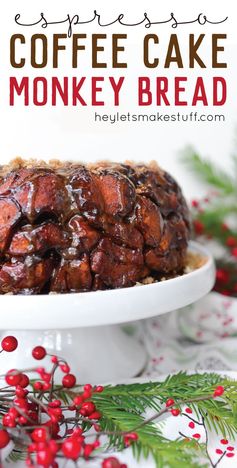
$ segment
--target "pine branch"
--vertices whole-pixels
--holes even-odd
[[[227,248],[226,242],[229,237],[236,238],[237,240],[237,231],[229,227],[227,230],[223,229],[223,225],[225,225],[226,216],[230,214],[236,214],[237,208],[237,203],[235,209],[235,213],[234,212],[231,207],[227,210],[224,206],[221,210],[215,209],[208,209],[202,212],[194,213],[194,218],[203,224],[204,230],[203,234],[219,242],[223,247]]]
[[[114,407],[112,413],[103,407],[103,417],[100,423],[102,431],[114,431],[113,435],[109,437],[109,447],[116,448],[116,450],[123,450],[124,446],[123,437],[116,435],[116,431],[123,431],[121,432],[132,431],[139,426],[141,427],[135,430],[139,437],[138,441],[132,445],[134,455],[137,459],[139,461],[142,454],[146,458],[150,455],[152,455],[156,463],[157,467],[169,466],[170,468],[180,466],[185,463],[191,468],[198,467],[200,466],[195,460],[197,456],[197,444],[193,441],[189,444],[179,440],[173,441],[167,439],[163,437],[160,429],[156,426],[150,423],[146,423],[146,419],[142,417],[134,417],[134,415],[128,414],[126,412],[121,412],[121,408],[117,408],[117,415]],[[200,447],[200,455],[204,453],[204,447]]]
[[[227,216],[234,214],[235,216],[237,213],[237,204],[233,202],[229,204],[230,200],[229,201],[229,202],[225,204],[223,200],[221,198],[221,202],[209,204],[209,205],[204,208],[206,209],[198,213],[198,219],[202,218],[203,222],[213,224],[211,223],[215,223],[216,225],[221,223],[225,220]]]
[[[6,462],[9,463],[17,463],[21,461],[25,461],[27,454],[27,452],[22,451],[22,449],[15,447],[14,447],[12,451],[9,454],[6,459]]]
[[[170,397],[174,398],[176,407],[180,407],[187,403],[197,415],[204,415],[208,429],[214,429],[217,433],[234,438],[237,431],[237,422],[234,407],[237,395],[237,383],[214,374],[200,374],[187,375],[184,371],[169,377],[163,382],[152,382],[141,384],[119,385],[105,388],[103,394],[94,394],[94,401],[103,415],[101,422],[102,431],[114,433],[109,437],[109,447],[114,447],[118,450],[122,450],[124,444],[121,433],[136,431],[139,437],[138,441],[133,446],[134,455],[139,459],[142,453],[146,458],[151,453],[158,467],[173,467],[182,466],[186,463],[190,468],[198,465],[195,459],[192,444],[183,445],[183,441],[172,441],[165,438],[162,434],[161,426],[154,425],[154,421],[168,410],[164,406],[164,402]],[[220,384],[226,387],[225,395],[221,401],[212,398],[214,388]],[[158,413],[147,421],[143,415],[147,408],[159,408]],[[205,448],[200,445],[199,449],[204,457]],[[197,447],[194,442],[195,451]]]
[[[187,149],[182,159],[189,169],[190,169],[204,182],[206,182],[215,188],[221,191],[222,194],[225,195],[236,194],[236,181],[225,171],[218,167],[213,163],[209,160],[200,158],[202,157],[192,149]]]

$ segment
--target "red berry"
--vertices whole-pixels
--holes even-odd
[[[48,445],[47,442],[38,442],[37,445],[37,451],[40,451],[46,449]]]
[[[70,369],[69,365],[65,363],[66,364],[61,364],[60,367],[61,371],[66,374],[70,373]]]
[[[34,429],[31,435],[31,437],[34,442],[45,442],[47,439],[48,434],[46,428],[42,427]]]
[[[189,423],[189,427],[192,429],[196,428],[195,427],[195,425],[193,421],[192,421]]]
[[[27,411],[29,409],[29,405],[28,401],[24,398],[16,398],[12,401],[14,401],[14,404],[25,411]]]
[[[195,435],[194,433],[192,437],[196,439],[198,439],[202,436],[198,433],[195,433]]]
[[[220,385],[221,386],[217,386],[214,392],[213,397],[217,397],[221,396],[224,392],[225,391],[224,387]]]
[[[59,446],[55,440],[50,440],[48,446],[49,444],[49,447],[52,453],[55,454],[59,451],[60,447]]]
[[[230,458],[234,456],[235,454],[232,452],[230,452],[225,455],[229,458]]]
[[[76,396],[73,400],[73,403],[77,406],[81,406],[84,401],[84,398],[80,395]]]
[[[233,446],[229,446],[228,445],[227,450],[232,451],[234,451],[234,447]]]
[[[48,413],[51,417],[52,420],[56,420],[54,421],[57,422],[61,420],[62,418],[62,409],[58,407],[56,408],[50,408],[48,409]]]
[[[25,374],[21,374],[21,378],[19,383],[20,387],[24,388],[28,386],[30,381],[29,380],[28,376]]]
[[[47,382],[46,381],[43,385],[43,390],[47,391],[48,390],[51,388],[51,384]]]
[[[3,426],[5,426],[11,428],[16,427],[16,422],[15,418],[8,414],[7,414],[3,416],[2,421]]]
[[[16,408],[15,407],[11,407],[8,412],[8,416],[9,415],[13,418],[15,419],[16,418],[20,415],[19,414]]]
[[[49,383],[51,380],[51,374],[46,372],[44,372],[41,376],[42,380],[45,382]]]
[[[45,357],[47,353],[46,354],[46,349],[42,346],[35,346],[37,347],[33,348],[32,353],[33,358],[37,360],[41,360]]]
[[[77,439],[81,437],[83,433],[83,430],[81,428],[77,428],[73,430],[72,431],[73,437],[77,437]]]
[[[52,356],[51,358],[51,362],[55,364],[59,363],[58,362],[58,360],[57,356]]]
[[[87,459],[88,459],[91,454],[93,451],[95,447],[94,448],[94,444],[86,444],[84,447],[83,452],[84,458]]]
[[[138,434],[134,432],[130,433],[129,433],[125,436],[131,439],[132,440],[138,440]]]
[[[237,247],[236,247],[232,249],[231,252],[232,256],[237,257]]]
[[[226,240],[226,245],[229,247],[236,247],[237,245],[237,239],[233,236],[228,236]]]
[[[90,399],[92,395],[92,391],[84,391],[82,395],[83,399],[85,400]]]
[[[95,392],[99,393],[103,392],[104,388],[103,386],[99,385],[97,387],[96,385]]]
[[[48,468],[52,463],[54,459],[54,456],[51,451],[50,448],[45,448],[37,452],[37,465],[42,466],[45,468]]]
[[[166,403],[166,407],[170,407],[171,406],[176,402],[171,398],[167,400]]]
[[[84,391],[89,392],[93,391],[92,390],[92,385],[91,384],[88,384],[84,385]]]
[[[28,445],[27,450],[30,454],[31,453],[36,452],[37,448],[37,444],[36,443],[32,443]]]
[[[135,433],[129,433],[124,436],[124,442],[126,447],[130,446],[132,442],[136,441],[137,439],[138,441],[138,435]]]
[[[110,456],[112,457],[109,457],[103,460],[102,464],[102,468],[120,468],[120,465],[121,467],[119,460],[117,458]]]
[[[29,422],[27,418],[23,416],[19,416],[18,421],[18,423],[21,425],[25,425],[29,423],[27,422]]]
[[[195,208],[199,207],[199,202],[196,200],[192,200],[191,205],[193,205],[191,206]]]
[[[217,281],[224,283],[227,283],[228,282],[230,278],[228,277],[230,276],[228,271],[223,269],[217,269],[216,273],[216,277]]]
[[[205,227],[203,223],[197,219],[193,221],[194,230],[197,235],[202,235],[204,233],[204,229]]]
[[[11,386],[15,386],[19,385],[21,378],[21,374],[16,369],[12,369],[8,371],[5,377],[5,380],[7,384]]]
[[[61,401],[57,399],[54,400],[48,403],[48,406],[52,408],[59,408],[61,405]]]
[[[10,440],[10,437],[8,433],[5,429],[1,429],[0,432],[0,449],[2,449],[7,446]]]
[[[80,414],[82,414],[84,416],[89,416],[96,410],[95,406],[93,402],[85,402],[81,405]]]
[[[62,385],[66,388],[72,388],[76,383],[76,377],[72,374],[67,374],[63,377],[62,381]]]
[[[191,414],[192,414],[192,409],[188,407],[185,409],[185,411],[186,413]]]
[[[223,452],[221,449],[216,449],[216,453],[220,455],[224,453]]]
[[[220,442],[222,445],[227,445],[229,443],[227,439],[221,439]]]
[[[92,413],[91,414],[89,417],[89,419],[97,420],[101,419],[101,415],[102,416],[100,412],[98,411],[96,411]]]
[[[3,339],[1,342],[2,349],[7,352],[13,352],[18,346],[18,340],[13,336],[8,336],[4,338]]]
[[[35,382],[34,382],[33,386],[36,391],[39,391],[43,389],[43,385],[42,382],[38,381],[37,381]]]
[[[29,393],[28,390],[27,390],[23,388],[19,385],[16,388],[15,393],[17,397],[22,398],[23,398]]]
[[[171,411],[172,415],[176,417],[177,416],[180,414],[180,410],[177,408],[173,408]]]
[[[62,447],[62,451],[65,457],[69,459],[76,460],[77,460],[80,454],[81,450],[81,445],[77,440],[76,438],[72,437],[70,437],[63,442]]]

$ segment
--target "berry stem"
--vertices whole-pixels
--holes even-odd
[[[206,454],[209,460],[212,467],[212,468],[216,468],[219,464],[223,458],[226,454],[226,451],[224,451],[222,455],[219,458],[216,463],[213,462],[210,455],[208,450],[208,446],[209,438],[208,433],[205,422],[205,419],[203,415],[201,415],[203,428],[204,428],[206,440],[205,447]]]
[[[208,396],[202,396],[186,400],[175,402],[171,405],[168,407],[164,407],[161,411],[157,412],[151,417],[145,420],[139,424],[128,431],[102,431],[101,430],[100,435],[110,435],[123,436],[129,434],[127,433],[135,432],[146,425],[154,421],[159,418],[166,413],[170,412],[170,409],[173,407],[185,405],[201,401],[207,401],[213,399],[213,398],[212,394]],[[89,433],[88,437],[92,436],[92,434],[90,435]]]
[[[196,420],[187,414],[183,412],[182,411],[182,416],[188,417],[187,418],[195,423],[195,424],[200,425],[202,426],[202,422]]]

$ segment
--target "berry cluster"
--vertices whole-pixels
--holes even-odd
[[[193,215],[194,216],[193,225],[194,232],[197,238],[203,238],[207,240],[214,240],[223,250],[223,256],[216,259],[217,266],[216,277],[215,290],[226,296],[230,296],[237,297],[237,283],[236,279],[237,271],[237,232],[222,219],[225,214],[216,212],[215,215],[215,199],[219,197],[217,193],[212,193],[209,197],[199,201],[195,200],[192,201]],[[213,206],[214,209],[212,213]]]
[[[221,385],[210,386],[208,394],[200,396],[194,396],[182,401],[177,393],[161,399],[162,406],[160,410],[151,417],[143,420],[134,427],[128,424],[129,430],[107,430],[106,415],[101,414],[99,402],[105,402],[108,389],[104,389],[102,385],[79,385],[67,362],[63,358],[49,354],[43,346],[35,346],[31,353],[37,364],[47,356],[51,358],[51,369],[47,370],[42,365],[26,371],[11,368],[4,376],[4,385],[0,390],[0,417],[1,421],[0,438],[0,450],[6,448],[11,442],[14,447],[15,453],[20,451],[25,457],[25,463],[27,467],[57,468],[59,459],[74,462],[76,467],[82,461],[96,460],[101,468],[127,468],[126,464],[122,463],[114,456],[108,456],[107,451],[108,443],[104,447],[100,447],[102,436],[104,441],[119,440],[125,449],[139,440],[138,451],[142,445],[142,427],[168,412],[174,417],[185,416],[188,421],[190,435],[179,433],[188,442],[199,444],[203,437],[201,427],[205,433],[205,420],[196,420],[192,410],[196,402],[214,400],[217,405],[222,403],[223,394],[228,397],[228,388]],[[221,461],[222,457],[231,458],[235,456],[235,449],[227,439],[223,437],[215,451]],[[19,344],[14,336],[8,336],[2,339],[0,352],[14,352]],[[55,385],[55,375],[58,371],[61,380],[59,384]],[[29,379],[28,372],[33,372],[38,378]]]
[[[5,396],[2,400],[0,413],[3,429],[0,430],[0,449],[5,448],[11,440],[22,447],[26,455],[26,465],[30,468],[36,467],[53,468],[58,468],[57,459],[62,458],[74,461],[81,459],[88,460],[91,456],[97,457],[96,450],[100,445],[100,437],[104,434],[101,430],[99,423],[102,416],[92,400],[93,394],[103,392],[103,385],[94,386],[87,384],[82,387],[76,386],[76,376],[70,372],[70,367],[66,361],[54,355],[51,356],[52,368],[50,372],[46,371],[44,367],[37,367],[33,370],[39,377],[35,380],[31,381],[25,373],[16,369],[9,370],[4,377],[7,385],[2,390]],[[19,344],[14,336],[7,336],[1,341],[2,351],[13,352]],[[116,457],[108,457],[101,460],[102,468],[126,468],[126,464],[121,464]],[[44,359],[48,354],[44,346],[36,346],[32,351],[33,358],[37,361]],[[139,437],[135,433],[124,433],[124,447],[128,446]],[[54,377],[57,370],[62,372],[62,386],[54,386]],[[74,387],[70,404],[65,404],[62,392],[66,389],[69,393]]]

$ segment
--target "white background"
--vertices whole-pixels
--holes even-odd
[[[229,166],[229,155],[234,149],[237,104],[236,67],[237,51],[235,2],[228,0],[224,2],[206,1],[191,2],[182,0],[159,2],[153,0],[130,2],[123,0],[118,3],[105,0],[79,2],[75,0],[62,1],[34,0],[12,0],[2,6],[0,39],[1,43],[0,66],[1,71],[0,82],[1,162],[5,162],[18,155],[25,157],[72,159],[86,161],[107,158],[118,161],[129,159],[149,161],[154,158],[165,168],[178,178],[188,196],[195,196],[199,194],[199,184],[186,171],[179,160],[180,151],[189,144],[195,146],[204,156],[208,156],[222,166]],[[126,72],[127,83],[122,96],[122,105],[115,109],[111,104],[111,92],[105,83],[103,95],[108,106],[99,108],[85,107],[64,107],[60,104],[55,109],[49,105],[42,107],[24,107],[21,102],[23,98],[18,98],[15,107],[9,107],[9,77],[16,72],[17,76],[52,76],[88,76],[84,94],[89,98],[90,92],[89,77],[93,75],[119,76],[124,74],[124,70],[100,69],[90,69],[90,36],[92,32],[107,33],[105,60],[111,63],[110,37],[112,33],[128,33],[125,56],[129,66]],[[209,96],[211,92],[210,79],[213,75],[225,76],[228,83],[228,97],[226,105],[215,109],[215,113],[225,113],[227,121],[219,123],[143,123],[124,123],[114,124],[94,122],[94,112],[107,113],[135,111],[153,113],[159,111],[172,113],[175,109],[171,107],[161,109],[154,106],[139,108],[135,106],[137,76],[146,75],[154,78],[165,73],[172,81],[172,76],[188,76],[191,90],[194,78],[199,75],[205,78]],[[114,19],[119,13],[123,13],[128,21],[139,21],[143,16],[145,10],[154,21],[168,19],[172,11],[179,20],[193,20],[201,12],[214,21],[229,16],[228,22],[218,26],[207,25],[203,27],[197,25],[181,26],[174,30],[169,24],[146,29],[142,26],[134,28],[125,28],[120,25],[107,28],[100,28],[95,24],[77,27],[74,32],[87,33],[86,51],[80,54],[80,67],[73,71],[70,66],[70,39],[65,40],[69,52],[62,52],[59,70],[51,70],[51,39],[53,33],[66,32],[66,26],[50,27],[46,30],[36,26],[32,28],[22,28],[14,24],[14,15],[21,12],[24,22],[35,22],[43,11],[49,20],[63,19],[68,14],[79,14],[83,18],[92,17],[95,8],[105,22]],[[213,70],[209,67],[205,70],[198,67],[191,71],[187,68],[179,70],[174,67],[165,71],[161,67],[153,70],[145,68],[142,63],[142,41],[145,34],[156,33],[160,36],[159,54],[161,61],[164,56],[169,35],[174,32],[178,34],[185,64],[187,64],[188,50],[187,41],[189,33],[199,34],[205,33],[206,37],[200,49],[202,59],[211,65],[210,37],[212,33],[227,33],[226,49],[223,57],[228,63],[228,69]],[[9,66],[9,39],[13,33],[23,33],[27,38],[26,51],[29,59],[29,38],[36,33],[44,33],[48,35],[49,45],[49,66],[43,70],[32,69],[29,64],[22,69],[14,70]],[[178,110],[187,113],[192,109],[183,107]],[[208,107],[203,111],[212,113],[214,108]]]

